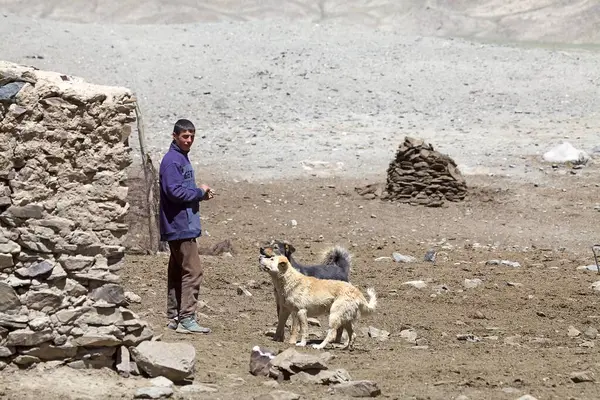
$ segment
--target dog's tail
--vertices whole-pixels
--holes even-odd
[[[350,269],[352,258],[351,254],[348,250],[341,246],[335,246],[328,249],[323,253],[323,258],[322,265],[329,265],[334,264],[346,271]]]
[[[368,302],[365,298],[365,301],[360,303],[360,309],[361,313],[366,313],[364,314],[372,313],[375,309],[377,305],[377,298],[375,290],[373,288],[369,288],[366,290],[369,297],[369,298]]]

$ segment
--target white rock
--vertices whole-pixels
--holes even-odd
[[[408,342],[413,344],[417,344],[416,343],[418,336],[417,332],[412,329],[405,329],[407,330],[402,330],[400,333],[400,337],[404,339]]]
[[[568,142],[565,141],[561,144],[556,146],[542,155],[545,162],[561,163],[570,162],[579,163],[583,163],[587,162],[590,158],[589,154],[584,151],[577,149]]]
[[[421,280],[416,280],[414,281],[408,281],[403,283],[402,285],[408,285],[418,289],[421,289],[427,287],[427,283],[425,281]]]
[[[158,376],[158,377],[151,379],[150,382],[153,386],[157,387],[172,388],[173,386],[173,382],[167,378],[166,378],[162,376]]]
[[[139,399],[158,399],[171,397],[173,395],[173,391],[171,388],[157,387],[147,387],[145,388],[139,388],[136,392],[134,398]]]
[[[140,296],[132,292],[128,291],[127,290],[124,294],[125,299],[130,303],[138,303],[138,305],[142,301]]]
[[[401,253],[394,252],[392,255],[394,261],[398,262],[407,263],[411,263],[416,261],[416,259],[415,257],[399,254]]]
[[[483,282],[481,279],[477,278],[473,279],[465,279],[463,284],[465,288],[470,289],[475,288],[483,284]]]
[[[381,257],[376,258],[373,260],[377,262],[380,261],[391,261],[392,259],[391,257],[383,256]]]

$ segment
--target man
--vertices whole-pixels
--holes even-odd
[[[159,172],[160,194],[160,226],[161,240],[168,242],[170,250],[168,270],[167,318],[169,319],[168,327],[180,333],[210,333],[210,329],[199,325],[195,313],[203,270],[199,257],[197,239],[201,234],[201,226],[198,202],[211,199],[214,193],[208,185],[196,186],[194,170],[188,158],[188,154],[195,138],[195,126],[189,120],[181,119],[175,123],[172,135],[173,140],[168,151],[162,159]]]

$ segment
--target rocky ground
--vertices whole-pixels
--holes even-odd
[[[596,399],[600,394],[596,381],[600,372],[597,355],[600,321],[598,294],[590,286],[600,278],[596,272],[578,268],[595,263],[590,247],[597,236],[595,221],[599,216],[598,167],[593,164],[579,171],[560,167],[548,173],[548,184],[518,184],[502,178],[468,178],[469,194],[463,203],[446,203],[442,208],[427,208],[366,199],[355,192],[365,181],[322,179],[280,181],[258,185],[243,183],[218,185],[218,197],[203,206],[203,223],[208,234],[200,240],[207,246],[229,238],[235,249],[233,256],[202,256],[206,271],[201,296],[200,321],[215,330],[210,336],[179,336],[164,327],[166,256],[129,256],[122,275],[126,289],[141,295],[142,303],[131,308],[149,321],[164,341],[189,341],[197,350],[195,381],[218,391],[193,395],[197,398],[251,398],[278,390],[296,393],[307,399],[346,398],[342,395],[329,395],[327,386],[286,382],[273,389],[268,378],[251,376],[248,371],[251,349],[256,345],[280,351],[290,346],[274,342],[265,334],[273,328],[275,313],[270,280],[257,266],[258,242],[272,238],[286,239],[296,245],[298,261],[317,261],[321,251],[334,243],[349,247],[354,257],[351,279],[359,288],[374,287],[380,296],[378,312],[359,321],[359,336],[354,352],[332,349],[331,368],[344,368],[354,380],[375,380],[387,399],[438,399],[457,398],[516,399],[527,394],[539,399]],[[131,398],[137,388],[149,385],[140,378],[121,379],[114,374],[70,371],[60,368],[51,372],[5,370],[0,378],[6,398],[32,398],[39,392],[46,398]],[[364,334],[370,326],[390,333],[383,341]],[[393,252],[415,257],[415,262],[401,263],[393,261]],[[437,252],[435,263],[422,261],[425,253],[432,248]],[[70,384],[47,386],[55,379],[69,379]],[[193,398],[177,388],[176,398]],[[313,327],[316,340],[325,328]],[[490,260],[511,261],[497,265]]]
[[[298,248],[298,261],[317,261],[322,249],[335,244],[347,246],[353,254],[352,281],[362,289],[372,285],[380,295],[378,312],[359,321],[359,329],[376,328],[390,333],[383,340],[360,333],[354,352],[331,349],[330,368],[344,368],[354,380],[374,380],[389,399],[528,399],[594,399],[600,397],[598,352],[600,321],[598,293],[590,286],[600,279],[597,272],[578,268],[594,264],[591,246],[600,241],[596,222],[600,215],[598,151],[598,55],[595,51],[595,9],[586,2],[444,2],[360,3],[350,11],[330,2],[319,2],[326,8],[281,8],[285,13],[309,15],[294,22],[258,17],[263,8],[218,9],[211,23],[160,25],[175,16],[157,2],[143,8],[126,1],[75,13],[68,11],[71,3],[57,0],[27,7],[21,1],[0,0],[0,56],[4,59],[84,77],[93,83],[126,86],[137,92],[144,115],[148,149],[156,161],[167,146],[173,121],[181,116],[193,119],[202,133],[191,156],[201,180],[218,190],[215,199],[203,205],[204,246],[230,239],[236,252],[232,257],[201,256],[207,271],[201,294],[200,320],[215,330],[210,336],[182,337],[165,328],[166,256],[129,255],[122,273],[124,287],[142,298],[132,309],[149,321],[164,341],[190,341],[197,351],[195,380],[204,392],[192,394],[176,387],[175,398],[253,398],[279,390],[296,393],[305,399],[346,398],[340,394],[329,394],[327,386],[286,382],[276,387],[268,380],[248,373],[251,350],[255,344],[280,351],[290,346],[272,342],[267,334],[276,320],[270,279],[257,268],[258,241],[285,238]],[[354,188],[385,183],[385,171],[406,135],[423,139],[455,160],[469,190],[464,201],[430,209],[360,196]],[[79,371],[47,365],[24,371],[7,368],[0,375],[0,399],[85,399],[130,398],[149,381],[138,377],[122,378],[109,371]],[[581,169],[540,163],[541,154],[565,140],[597,157]],[[132,184],[131,242],[147,245],[139,185]],[[462,39],[416,36],[421,35],[461,35],[498,40],[504,44],[483,44]],[[561,40],[565,46],[534,43],[506,44],[507,40]],[[415,257],[414,263],[395,262],[393,253]],[[429,249],[437,251],[435,263],[422,261]],[[330,18],[314,20],[310,15],[328,10]],[[587,48],[573,48],[572,43],[592,43]],[[313,327],[316,339],[325,327]],[[389,12],[403,4],[402,12]]]

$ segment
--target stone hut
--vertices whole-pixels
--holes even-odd
[[[435,150],[431,144],[427,144],[422,140],[409,137],[405,137],[404,142],[399,145],[394,159],[390,162],[387,172],[387,181],[382,195],[382,199],[425,206],[436,207],[442,206],[445,201],[457,202],[463,200],[467,193],[467,185],[456,164],[449,156],[442,154]]]
[[[135,117],[135,97],[125,88],[93,85],[74,77],[0,61],[0,370],[11,362],[23,367],[43,361],[60,360],[71,366],[80,368],[114,366],[116,354],[153,337],[153,331],[128,308],[128,302],[118,276],[125,250],[121,242],[129,229],[124,222],[129,206],[127,202],[126,169],[132,162],[128,140]]]

